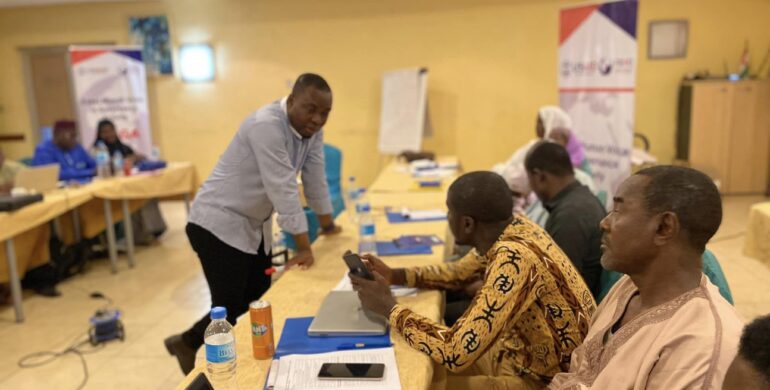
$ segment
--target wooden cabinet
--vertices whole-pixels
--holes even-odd
[[[707,81],[689,82],[682,86],[680,97],[677,158],[688,161],[691,167],[701,170],[719,182],[721,192],[727,194],[740,194],[765,193],[768,189],[768,152],[770,148],[770,81],[733,81]]]

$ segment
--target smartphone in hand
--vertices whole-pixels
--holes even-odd
[[[348,250],[343,256],[343,259],[347,265],[349,269],[351,274],[370,280],[374,280],[374,276],[370,271],[359,255]]]

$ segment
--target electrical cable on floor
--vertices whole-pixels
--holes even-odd
[[[84,355],[91,354],[104,348],[106,343],[100,343],[89,350],[80,350],[84,345],[90,343],[89,331],[87,331],[84,336],[78,336],[76,340],[63,350],[59,351],[40,351],[29,354],[21,358],[17,363],[20,368],[36,368],[50,363],[61,357],[71,353],[77,356],[80,360],[84,375],[82,380],[76,389],[79,390],[83,389],[88,382],[89,378],[88,366],[86,361]],[[107,306],[112,305],[112,300],[100,292],[93,292],[88,295],[93,299],[104,299],[108,301]],[[80,340],[85,336],[85,340]]]
[[[80,340],[73,343],[63,350],[58,352],[54,351],[43,351],[37,352],[24,356],[19,360],[18,365],[21,368],[33,368],[42,366],[48,364],[65,355],[71,353],[79,357],[84,375],[83,379],[76,389],[83,389],[89,380],[89,374],[87,362],[83,355],[93,353],[104,348],[104,344],[100,344],[100,346],[89,351],[79,350],[83,345],[90,342],[87,338],[84,340]]]

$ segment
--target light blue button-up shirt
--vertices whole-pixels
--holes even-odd
[[[301,173],[305,197],[309,206],[319,215],[333,213],[325,173],[323,145],[323,129],[309,138],[303,138],[290,124],[286,110],[286,97],[261,108],[245,119],[209,177],[203,184],[192,205],[188,221],[206,229],[228,245],[247,253],[256,254],[263,238],[265,239],[265,252],[269,252],[271,247],[273,210],[278,213],[277,223],[285,231],[295,234],[307,232],[308,228],[306,217],[300,202],[296,177]]]

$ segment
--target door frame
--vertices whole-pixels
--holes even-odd
[[[39,144],[41,140],[37,103],[32,75],[30,56],[37,53],[63,53],[66,57],[66,70],[68,82],[70,89],[72,108],[73,113],[77,116],[77,101],[74,89],[74,85],[72,73],[72,66],[70,58],[66,55],[70,46],[81,45],[87,46],[92,45],[114,45],[114,42],[92,42],[88,43],[77,43],[61,45],[22,46],[17,49],[21,56],[23,80],[26,91],[26,100],[28,108],[29,122],[31,126],[31,134],[30,138],[33,145]]]

